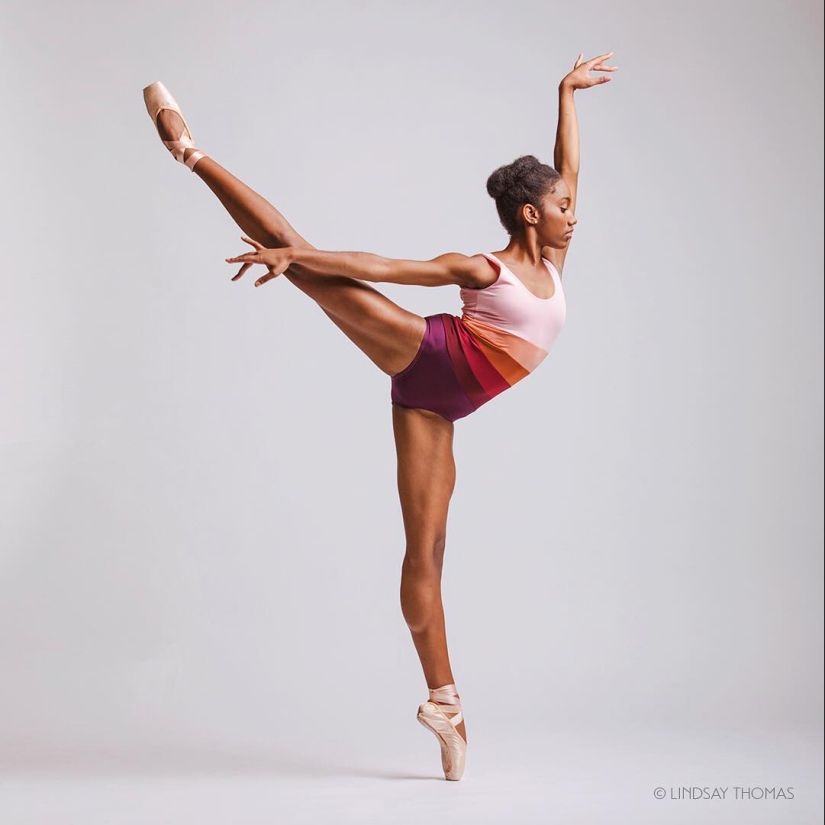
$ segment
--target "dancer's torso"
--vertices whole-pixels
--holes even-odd
[[[463,303],[461,321],[477,340],[483,351],[510,385],[534,370],[550,351],[562,328],[566,317],[566,305],[561,279],[552,263],[543,258],[554,283],[555,291],[550,298],[540,298],[531,292],[519,278],[501,261],[490,253],[483,253],[499,273],[498,279],[491,285],[482,289],[461,288],[460,293]]]

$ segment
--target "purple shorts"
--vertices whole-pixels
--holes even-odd
[[[451,422],[466,416],[476,409],[462,388],[454,370],[448,349],[444,324],[452,320],[443,313],[424,317],[428,326],[419,349],[412,361],[404,370],[391,377],[391,404],[403,407],[422,409],[435,412]]]

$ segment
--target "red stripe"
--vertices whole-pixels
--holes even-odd
[[[490,400],[491,396],[486,392],[475,376],[465,356],[460,343],[453,316],[445,314],[444,323],[445,334],[448,352],[455,374],[462,388],[475,409]]]
[[[511,386],[493,366],[470,331],[464,327],[459,317],[445,313],[444,322],[448,351],[456,374],[466,394],[476,408]]]

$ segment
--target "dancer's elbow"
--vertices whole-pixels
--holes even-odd
[[[380,280],[393,283],[434,287],[466,283],[469,258],[459,253],[447,253],[430,260],[424,261],[392,259],[387,259],[380,265],[381,273]]]

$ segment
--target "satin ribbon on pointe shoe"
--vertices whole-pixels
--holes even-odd
[[[457,690],[453,683],[436,688],[429,689],[431,701],[420,704],[417,718],[420,723],[435,734],[441,747],[442,766],[446,780],[460,780],[464,774],[467,744],[455,728],[464,719]]]

